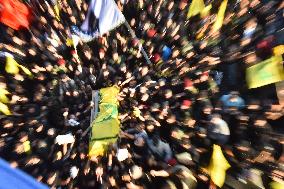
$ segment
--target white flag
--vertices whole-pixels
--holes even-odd
[[[82,32],[78,33],[81,38],[85,38],[89,41],[92,38],[99,36],[101,36],[117,27],[124,22],[125,22],[125,18],[124,16],[118,8],[114,0],[92,0],[89,5],[88,11],[86,17],[86,18],[80,28]]]

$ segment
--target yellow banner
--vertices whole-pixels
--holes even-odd
[[[119,92],[119,88],[117,86],[113,86],[113,87],[104,88],[100,90],[100,96],[101,100],[99,106],[99,112],[95,120],[93,121],[92,126],[92,133],[89,146],[89,156],[103,156],[109,144],[112,143],[116,142],[120,130],[119,126],[120,122],[118,118],[118,104],[117,96]]]
[[[205,7],[204,1],[202,0],[192,0],[192,2],[189,8],[188,15],[187,13],[187,18],[189,18],[198,14],[201,13],[201,12]]]
[[[214,144],[213,147],[213,152],[211,158],[209,167],[209,171],[211,179],[214,183],[216,185],[221,188],[223,185],[225,181],[226,171],[229,167],[230,169],[230,165],[224,156],[222,150],[220,146]]]
[[[213,31],[215,31],[219,30],[222,26],[224,18],[227,5],[228,1],[229,0],[224,0],[221,4],[219,8],[216,20],[213,26]]]
[[[274,56],[266,60],[248,68],[247,67],[246,74],[246,78],[248,86],[248,88],[255,88],[259,87],[278,82],[284,80],[284,72],[282,62],[282,56]]]

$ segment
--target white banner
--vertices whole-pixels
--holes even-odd
[[[86,32],[90,31],[90,22],[91,22],[95,21],[91,19],[94,15],[98,22],[98,26],[97,31],[92,31],[92,33],[97,32],[101,35],[102,35],[108,32],[117,27],[124,22],[125,22],[125,18],[121,12],[118,8],[116,4],[113,0],[92,0],[90,4],[89,5],[88,11],[85,19],[81,27],[82,32]]]

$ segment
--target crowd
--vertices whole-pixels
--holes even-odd
[[[228,2],[222,29],[215,31],[211,29],[222,0],[210,0],[204,1],[206,5],[213,4],[209,15],[202,16],[198,15],[186,18],[191,0],[119,0],[115,1],[138,38],[133,39],[126,26],[122,25],[111,32],[88,43],[79,42],[77,48],[66,44],[66,40],[71,34],[71,25],[80,25],[84,19],[88,6],[88,1],[77,0],[73,1],[62,0],[58,1],[60,9],[59,18],[54,10],[54,1],[49,0],[26,1],[33,9],[33,21],[29,29],[14,30],[0,23],[0,51],[13,54],[14,58],[32,72],[33,77],[29,77],[20,71],[17,75],[5,72],[6,58],[0,56],[0,88],[8,90],[9,106],[12,115],[6,116],[0,113],[0,156],[8,161],[13,166],[21,169],[52,188],[76,188],[80,189],[97,188],[126,188],[130,189],[149,188],[174,189],[184,188],[220,188],[216,183],[212,182],[208,168],[214,145],[219,145],[230,166],[226,174],[225,188],[272,188],[278,185],[283,186],[284,169],[283,142],[284,110],[278,101],[274,84],[254,89],[248,89],[245,77],[246,68],[272,56],[273,47],[283,44],[284,35],[283,0],[233,0]],[[88,157],[89,134],[85,132],[90,125],[91,110],[94,106],[91,91],[114,85],[120,86],[119,103],[120,134],[117,143],[110,145],[104,157]],[[141,52],[142,43],[152,63],[147,63]]]

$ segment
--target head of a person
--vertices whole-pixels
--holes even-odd
[[[261,115],[257,117],[254,122],[254,125],[258,127],[262,127],[266,125],[267,121],[265,117]]]
[[[146,130],[148,134],[148,135],[152,133],[154,133],[155,129],[154,123],[152,122],[148,122],[146,126]]]
[[[166,82],[165,79],[159,79],[158,83],[160,87],[161,87],[165,86]]]
[[[175,123],[176,122],[176,118],[175,114],[170,113],[167,117],[166,122],[169,123]]]
[[[104,49],[100,49],[99,52],[99,57],[100,59],[104,59],[105,57],[105,50]]]
[[[239,92],[235,91],[231,91],[230,94],[230,98],[229,99],[231,102],[236,101],[237,101],[237,100],[239,97]]]
[[[129,170],[129,174],[132,179],[136,180],[142,177],[143,173],[142,167],[136,165],[132,166]]]
[[[207,136],[207,132],[205,128],[200,127],[197,132],[197,136],[201,138],[205,138]]]
[[[183,101],[180,107],[181,110],[186,110],[190,109],[192,103],[191,100],[183,100]]]
[[[154,146],[158,146],[161,140],[159,136],[159,134],[158,136],[157,134],[152,137],[153,144]]]
[[[51,186],[55,183],[57,177],[57,173],[54,171],[53,171],[47,174],[47,184]]]
[[[164,92],[164,95],[166,99],[170,99],[173,95],[173,94],[172,90],[168,89],[167,88]]]
[[[212,114],[211,119],[211,123],[215,124],[219,124],[218,123],[222,118],[220,114]]]
[[[140,147],[141,148],[145,146],[145,139],[143,137],[139,137],[135,139],[134,144],[136,147]]]
[[[143,95],[142,93],[141,100],[141,101],[145,102],[148,101],[148,100],[150,96],[148,93],[144,93]]]
[[[149,71],[149,67],[147,66],[143,66],[140,72],[142,76],[146,76],[147,75]]]
[[[152,112],[156,112],[160,111],[160,104],[158,103],[153,103],[153,104],[150,108],[151,113]]]
[[[181,0],[178,7],[180,10],[184,10],[186,7],[188,3],[188,0]]]
[[[212,113],[212,107],[208,105],[209,106],[205,106],[202,110],[203,113],[209,115]]]
[[[145,128],[145,124],[141,122],[137,124],[137,130],[139,131],[143,131]]]
[[[250,100],[249,100],[247,108],[249,110],[259,110],[261,108],[260,103],[260,101],[256,99],[252,99]]]
[[[120,65],[120,71],[124,73],[126,73],[127,69],[126,65],[123,63]]]

